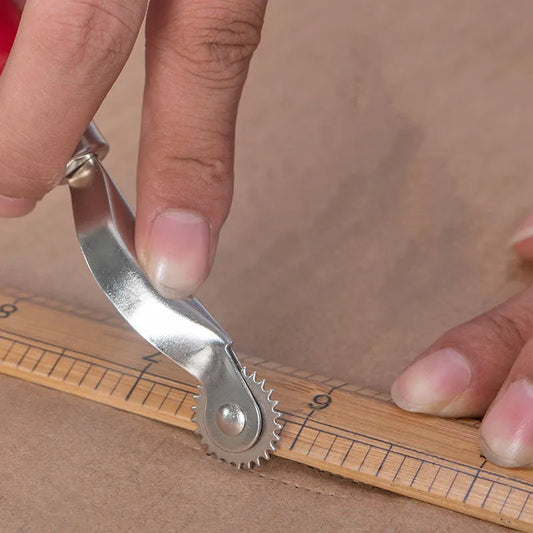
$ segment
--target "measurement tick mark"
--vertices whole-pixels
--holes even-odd
[[[477,470],[467,491],[463,499],[464,504],[467,500],[471,492],[473,487],[479,476],[483,468],[487,461],[486,458]]]
[[[349,455],[349,454],[351,451],[355,442],[353,439],[341,463],[341,466],[343,466]]]
[[[174,415],[176,415],[183,404],[186,398],[188,393],[186,392],[184,392],[183,397],[180,402],[178,406],[176,408],[174,412]]]
[[[338,438],[338,436],[335,436],[334,440],[332,442],[329,447],[327,452],[323,460],[326,461],[334,446]]]
[[[449,495],[456,480],[458,476],[459,472],[457,471],[446,493],[445,498],[448,498]]]
[[[299,438],[309,419],[314,413],[316,409],[312,409],[309,413],[305,418],[300,427],[294,439],[289,448],[291,451],[294,447]]]
[[[419,465],[409,485],[411,487],[412,487],[423,465],[424,464],[422,460],[419,459],[420,464]]]
[[[56,360],[48,373],[48,377],[50,377],[54,371],[57,365],[64,355],[65,351],[65,349],[62,349]]]
[[[435,482],[438,475],[442,468],[443,467],[439,466],[435,473],[435,474],[429,487],[427,490],[428,493],[430,493],[433,486]]]
[[[133,385],[128,392],[125,398],[125,401],[128,401],[131,396],[133,392],[144,375],[150,368],[154,362],[149,358],[154,357],[154,354],[150,356],[143,357],[144,360],[148,360],[152,361],[147,364],[140,373],[137,377]]]
[[[93,364],[91,363],[89,363],[86,369],[79,382],[78,381],[78,386],[81,386],[84,381],[88,376],[93,366]]]
[[[168,386],[167,391],[160,404],[157,410],[159,411],[160,410],[167,399],[171,391],[171,388],[169,387]]]
[[[405,462],[407,457],[404,455],[402,460],[392,480],[392,483],[396,483],[395,482]]]
[[[123,373],[122,373],[109,394],[109,396],[112,396],[117,388],[122,379],[123,379],[124,375]]]
[[[11,341],[11,343],[8,349],[5,353],[3,359],[2,357],[2,361],[5,361],[6,357],[7,358],[15,344],[15,341]]]
[[[154,380],[151,387],[145,396],[145,398],[143,400],[141,405],[145,405],[145,403],[153,390],[156,384],[156,383]]]
[[[368,449],[366,452],[362,462],[361,463],[358,469],[358,471],[362,471],[361,470],[368,456],[370,451],[371,451],[372,447],[371,445],[368,445]]]
[[[94,388],[96,391],[102,382],[105,376],[109,370],[109,368],[106,368],[104,372],[102,374]]]
[[[33,373],[43,358],[46,352],[46,351],[43,350],[41,355],[37,360],[32,368],[30,372]]]
[[[392,448],[392,444],[391,444],[385,454],[376,472],[376,477],[378,476],[384,464],[390,453]]]
[[[517,518],[520,519],[523,512],[528,502],[531,495],[531,493],[528,493],[527,497],[524,502],[519,513]]]
[[[495,484],[496,483],[492,482],[486,495],[485,496],[481,505],[481,508],[485,508],[484,507],[490,495],[493,488],[494,488]]]
[[[26,349],[20,358],[16,366],[19,367],[21,363],[24,359],[28,353],[30,349],[30,348],[29,344]]]
[[[314,446],[319,435],[320,435],[320,431],[318,430],[317,430],[316,434],[308,451],[307,454],[308,456],[311,453],[312,449]]]
[[[503,503],[502,504],[498,512],[500,514],[501,514],[507,502],[512,490],[512,487],[510,487],[508,492]]]

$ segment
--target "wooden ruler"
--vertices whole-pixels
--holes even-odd
[[[351,479],[524,531],[533,531],[533,472],[523,469],[505,469],[487,462],[480,454],[477,442],[477,422],[472,420],[448,420],[403,412],[391,403],[389,396],[280,364],[248,357],[244,364],[252,368],[274,388],[282,416],[281,440],[276,455]],[[118,318],[112,319],[52,301],[5,288],[0,290],[0,372],[190,430],[196,428],[191,419],[197,382],[165,357],[156,353]]]

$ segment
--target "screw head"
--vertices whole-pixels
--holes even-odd
[[[222,432],[230,436],[238,436],[243,430],[246,423],[246,418],[244,413],[238,405],[231,403],[222,405],[218,410],[216,417],[217,424]]]

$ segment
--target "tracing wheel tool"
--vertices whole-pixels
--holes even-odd
[[[65,180],[71,191],[76,229],[85,258],[94,276],[115,307],[137,333],[125,328],[123,321],[86,311],[71,304],[64,304],[10,288],[0,288],[0,373],[200,433],[209,452],[239,466],[251,466],[272,453],[280,457],[440,506],[525,531],[533,531],[533,471],[525,469],[508,469],[492,464],[480,455],[477,439],[479,421],[443,419],[400,411],[385,394],[277,363],[247,357],[245,370],[234,353],[230,338],[196,299],[167,300],[154,290],[137,263],[133,244],[134,216],[101,163],[109,147],[96,127],[91,123],[66,169]],[[0,70],[4,64],[16,32],[19,15],[9,0],[0,0]],[[274,385],[280,404],[280,414],[264,381],[256,378],[256,369]]]
[[[128,323],[155,348],[197,379],[200,383],[195,412],[198,433],[210,453],[239,467],[259,464],[261,459],[268,459],[279,438],[278,414],[275,409],[277,402],[271,398],[272,390],[265,388],[265,380],[258,379],[255,372],[248,374],[233,351],[231,339],[196,298],[166,299],[155,290],[138,264],[134,243],[135,218],[124,198],[102,165],[102,160],[108,152],[108,144],[95,125],[91,122],[66,169],[65,182],[70,187],[76,232],[85,259],[98,284],[111,302]],[[4,64],[15,36],[19,15],[9,0],[0,0],[3,36],[0,41],[2,45],[0,67]]]

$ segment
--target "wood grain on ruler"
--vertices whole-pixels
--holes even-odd
[[[283,426],[277,455],[346,477],[481,518],[527,531],[533,531],[533,472],[523,469],[504,469],[487,462],[480,454],[477,442],[477,429],[475,421],[447,420],[407,413],[396,408],[385,395],[275,363],[249,358],[244,363],[255,370],[275,389],[275,399],[279,400]],[[195,427],[191,420],[196,381],[152,348],[115,318],[110,322],[102,315],[92,315],[75,307],[28,296],[13,290],[3,289],[0,293],[0,372],[190,430]]]

